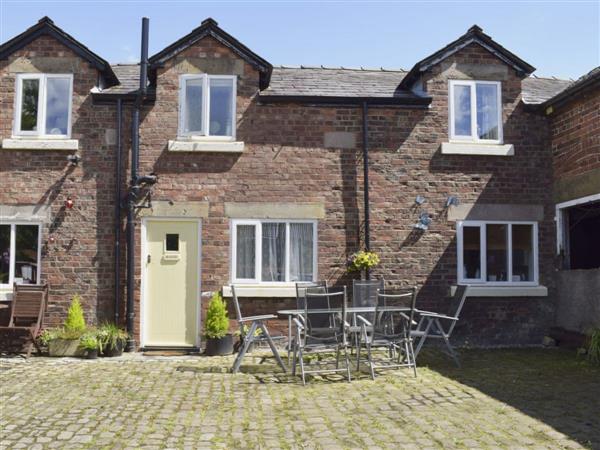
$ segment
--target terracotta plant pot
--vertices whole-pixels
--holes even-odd
[[[49,356],[54,357],[81,357],[85,355],[86,351],[80,347],[80,343],[79,339],[54,339],[48,342],[48,350]]]
[[[233,353],[233,336],[230,334],[228,334],[222,338],[207,338],[204,354],[208,356],[212,356],[229,355]]]

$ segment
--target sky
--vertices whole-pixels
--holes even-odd
[[[61,28],[112,64],[138,61],[141,24],[141,16],[150,18],[150,56],[189,32],[208,17],[212,17],[225,30],[273,65],[306,66],[332,66],[400,69],[409,69],[417,62],[463,34],[472,24],[477,24],[496,41],[535,67],[537,76],[555,76],[559,78],[577,78],[600,64],[600,0],[570,1],[393,1],[218,1],[179,0],[169,1],[139,0],[78,1],[70,0],[0,0],[0,41],[4,42],[33,25],[46,14]]]

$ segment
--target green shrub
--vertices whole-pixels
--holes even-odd
[[[113,323],[104,323],[99,327],[97,336],[103,349],[116,349],[119,345],[124,346],[129,336],[127,332],[119,327]]]
[[[80,337],[79,342],[80,340],[80,347],[86,350],[91,350],[89,351],[97,350],[101,351],[101,346],[97,337],[95,331],[88,331]]]
[[[227,313],[226,304],[219,292],[213,293],[213,295],[209,304],[205,324],[205,336],[208,338],[222,338],[227,334],[229,327],[229,322]]]
[[[67,317],[64,323],[64,329],[66,333],[82,333],[85,331],[86,327],[83,311],[80,300],[80,296],[75,295],[72,300],[71,304],[68,310]]]
[[[595,329],[590,332],[588,349],[587,350],[587,357],[589,362],[593,364],[600,365],[600,328]]]

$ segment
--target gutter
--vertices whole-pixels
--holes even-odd
[[[138,176],[139,164],[139,142],[140,112],[147,90],[148,48],[149,18],[143,17],[142,22],[141,55],[139,88],[133,110],[132,117],[132,139],[131,162],[131,177],[128,195],[127,216],[127,318],[127,330],[129,337],[126,346],[126,351],[135,351],[136,345],[134,334],[135,330],[135,313],[134,304],[135,282],[135,216],[136,204],[141,188],[145,185],[154,185],[157,181],[156,175]]]
[[[116,105],[117,111],[117,134],[116,138],[117,150],[117,160],[115,178],[115,231],[115,244],[114,248],[115,254],[115,279],[114,320],[117,327],[120,322],[120,285],[121,249],[120,245],[121,237],[121,195],[122,161],[122,109],[123,103],[121,99],[117,99]]]
[[[258,99],[259,103],[301,103],[325,105],[356,105],[360,106],[366,102],[370,105],[375,106],[393,106],[405,108],[423,109],[427,109],[432,101],[432,97],[410,97],[406,98],[394,97],[358,97],[336,96],[313,96],[291,95],[279,95],[259,94]]]

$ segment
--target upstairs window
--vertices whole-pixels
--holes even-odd
[[[449,85],[449,116],[450,140],[471,141],[490,143],[502,143],[501,82],[450,80]]]
[[[206,136],[231,139],[235,137],[236,89],[236,77],[232,76],[204,74],[200,75],[182,75],[180,81],[179,136]]]
[[[457,233],[458,251],[458,283],[463,284],[520,285],[538,285],[538,233],[537,222],[497,222],[463,221],[458,223]]]
[[[315,221],[250,220],[233,220],[232,225],[232,281],[239,283],[247,282],[256,283],[290,283],[302,281],[314,281],[316,277],[316,261],[317,229]]]
[[[14,126],[14,135],[21,136],[32,136],[65,138],[70,136],[71,130],[71,111],[73,78],[71,74],[18,74],[17,79],[17,90]]]

